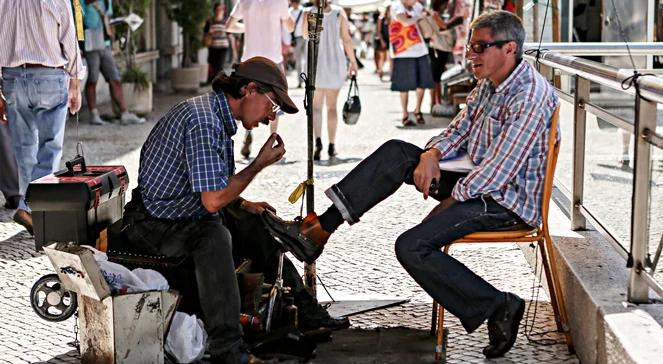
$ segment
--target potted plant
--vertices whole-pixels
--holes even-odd
[[[122,22],[116,26],[115,31],[121,47],[124,60],[124,65],[121,76],[122,86],[122,90],[129,110],[140,115],[147,115],[152,111],[153,103],[152,83],[148,75],[136,62],[137,40],[142,35],[143,27],[133,28],[126,22]],[[118,17],[126,17],[133,13],[141,18],[145,17],[150,4],[150,0],[117,0],[115,3],[115,12]]]
[[[201,45],[202,32],[204,21],[211,15],[211,4],[210,0],[168,0],[164,4],[169,18],[177,23],[182,30],[182,37],[183,41],[182,48],[181,68],[172,69],[172,86],[177,91],[198,91],[200,81],[201,69],[200,65],[194,65],[197,55],[197,51]]]

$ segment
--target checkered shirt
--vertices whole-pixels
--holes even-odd
[[[144,203],[151,216],[164,219],[197,219],[210,214],[201,203],[200,192],[221,190],[228,185],[230,176],[234,174],[235,168],[232,136],[237,132],[237,125],[224,94],[214,91],[183,101],[170,110],[156,125],[151,132],[141,150],[138,182]]]
[[[460,151],[467,151],[476,166],[466,177],[460,179],[452,191],[452,197],[460,202],[488,194],[498,203],[517,214],[527,223],[533,226],[540,226],[541,219],[542,194],[551,118],[558,101],[553,87],[525,61],[521,61],[508,78],[495,88],[488,79],[481,80],[467,98],[466,106],[440,135],[432,138],[427,144],[426,149],[436,147],[442,154],[442,159],[450,157]]]

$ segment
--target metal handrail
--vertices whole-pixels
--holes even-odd
[[[633,70],[620,69],[592,61],[549,51],[542,51],[538,58],[531,55],[524,56],[527,60],[536,64],[539,72],[552,82],[557,80],[555,69],[575,77],[575,90],[573,96],[558,89],[561,98],[574,103],[573,137],[573,179],[570,199],[573,203],[571,210],[571,228],[576,230],[585,228],[587,219],[596,224],[609,241],[613,243],[618,242],[600,223],[592,214],[583,203],[584,195],[584,170],[586,147],[586,115],[590,112],[607,117],[608,121],[622,129],[632,131],[635,137],[633,177],[633,190],[631,210],[631,224],[630,249],[625,250],[629,269],[628,300],[635,303],[649,303],[649,288],[663,296],[663,284],[656,281],[647,269],[649,265],[647,257],[649,235],[647,222],[651,189],[650,179],[652,175],[650,164],[652,159],[651,146],[662,148],[663,138],[655,132],[657,103],[663,103],[663,79],[653,76],[639,76],[637,84],[640,92],[636,94],[635,86],[624,90],[622,84],[633,75]],[[634,110],[635,116],[632,124],[611,112],[591,103],[590,82],[599,83],[635,96]],[[659,245],[658,252],[662,249]]]
[[[622,82],[629,77],[633,76],[633,69],[621,69],[593,61],[573,56],[563,55],[549,51],[540,53],[539,62],[543,64],[586,79],[593,82],[599,83],[635,96],[635,91],[633,87],[627,90],[622,90]],[[643,98],[663,104],[663,79],[655,76],[641,76],[639,79],[640,93]],[[536,58],[531,55],[525,55],[526,59],[533,60]]]
[[[663,54],[663,43],[655,42],[629,42],[628,50],[623,42],[578,42],[576,43],[542,43],[540,48],[560,54],[564,54],[578,56],[625,56],[629,54],[636,56],[645,56],[655,54]],[[524,43],[524,49],[539,49],[539,43]]]

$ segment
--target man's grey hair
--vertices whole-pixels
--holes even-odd
[[[517,46],[516,55],[516,59],[521,59],[523,54],[523,46],[525,38],[525,30],[519,17],[507,11],[495,11],[491,12],[485,13],[478,17],[471,23],[470,27],[473,31],[475,29],[486,28],[490,29],[492,36],[495,41],[504,40],[510,40],[515,42]]]

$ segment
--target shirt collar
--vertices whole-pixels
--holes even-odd
[[[237,124],[229,106],[227,98],[223,92],[218,92],[212,91],[215,95],[219,107],[218,110],[218,115],[221,120],[228,135],[231,136],[235,135],[237,130]]]
[[[518,64],[506,79],[495,88],[494,91],[496,93],[506,92],[511,86],[517,82],[526,71],[528,66],[527,62],[521,59]],[[492,81],[491,86],[492,88]]]

